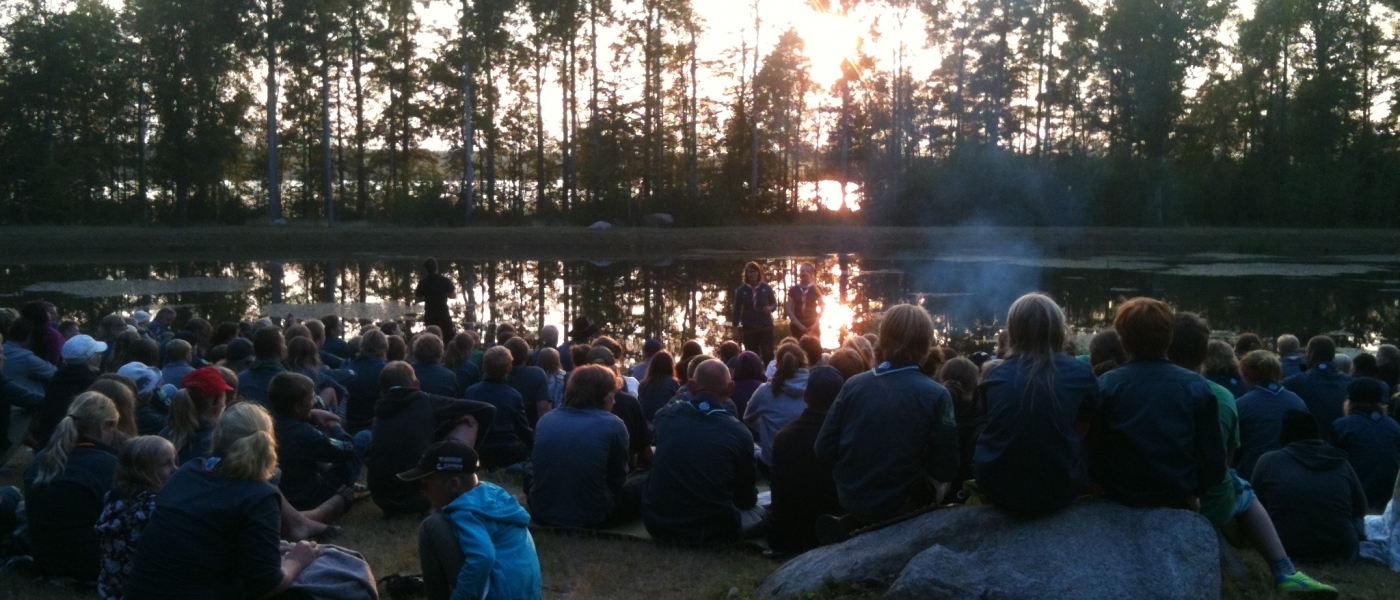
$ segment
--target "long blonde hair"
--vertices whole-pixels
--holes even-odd
[[[110,398],[98,392],[84,392],[76,397],[70,406],[66,416],[59,422],[41,456],[34,483],[36,485],[52,480],[63,474],[66,468],[66,464],[77,443],[81,433],[89,433],[100,429],[104,426],[115,426],[119,417],[116,406]]]
[[[175,448],[169,441],[158,436],[141,436],[130,439],[118,453],[118,463],[115,480],[118,485],[126,485],[138,487],[151,492],[158,491],[163,485],[156,472],[160,465],[162,450],[168,450],[174,456]]]
[[[273,432],[273,422],[264,408],[253,402],[241,402],[223,412],[213,433],[213,453],[223,456],[217,468],[227,476],[239,479],[266,481],[274,475],[277,463],[276,442]]]
[[[203,423],[203,418],[223,397],[223,393],[205,398],[198,396],[188,389],[182,389],[172,398],[167,426],[170,432],[170,440],[177,449],[182,449],[195,440]]]

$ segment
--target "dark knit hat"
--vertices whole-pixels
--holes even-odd
[[[1348,399],[1354,404],[1382,404],[1388,400],[1387,395],[1388,390],[1386,385],[1380,381],[1369,377],[1358,377],[1347,388]]]
[[[230,362],[236,362],[248,357],[254,356],[254,348],[252,342],[246,338],[239,337],[229,342],[226,350],[225,359]]]
[[[804,395],[804,400],[809,407],[825,410],[832,404],[844,385],[844,379],[838,370],[830,366],[818,366],[809,369],[806,389]]]

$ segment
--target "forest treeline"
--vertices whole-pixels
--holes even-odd
[[[642,223],[648,213],[671,213],[682,226],[786,220],[813,209],[811,181],[846,181],[861,194],[861,211],[845,217],[883,224],[1393,226],[1400,223],[1400,145],[1397,141],[1400,0],[1255,0],[1251,10],[1219,0],[810,0],[810,10],[834,12],[879,7],[938,52],[933,66],[911,44],[886,55],[854,54],[831,86],[813,83],[803,31],[763,29],[753,0],[749,30],[720,61],[699,58],[696,41],[714,34],[688,0],[19,0],[0,5],[0,223],[242,223],[272,217],[448,224],[503,222]],[[446,26],[424,17],[428,10],[449,11],[456,20]],[[878,21],[866,36],[890,35],[893,18]],[[724,94],[701,95],[720,81]]]

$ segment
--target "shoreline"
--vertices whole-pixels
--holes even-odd
[[[580,227],[494,227],[438,228],[388,227],[354,224],[332,228],[296,224],[287,226],[143,227],[0,227],[0,260],[13,264],[85,264],[214,260],[257,260],[416,259],[432,255],[444,260],[583,260],[734,259],[852,254],[883,258],[957,256],[1153,256],[1221,253],[1225,254],[1322,259],[1361,256],[1400,259],[1400,230],[1355,230],[1172,228],[879,227],[794,225],[700,228],[618,228],[599,232]]]

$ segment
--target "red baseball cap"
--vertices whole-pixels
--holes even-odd
[[[182,382],[182,387],[189,390],[201,398],[208,398],[234,389],[225,381],[221,372],[216,367],[203,367],[187,373]]]

